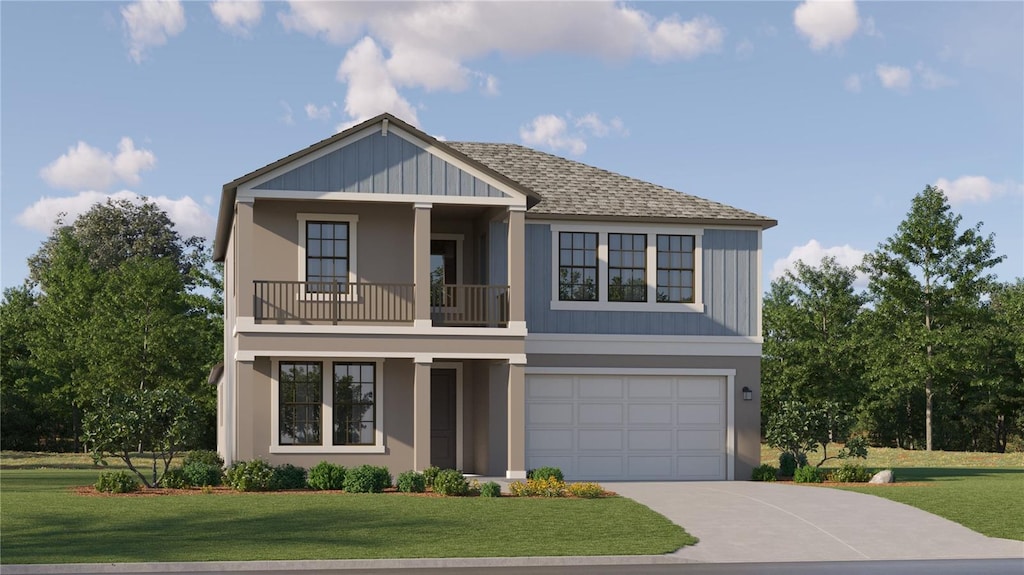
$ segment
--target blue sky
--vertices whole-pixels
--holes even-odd
[[[433,135],[447,139],[519,143],[773,217],[780,225],[764,233],[764,286],[794,259],[816,261],[827,253],[850,265],[896,231],[914,195],[929,184],[940,184],[967,225],[981,221],[1007,259],[994,270],[1002,281],[1024,276],[1024,4],[1017,2],[599,3],[260,3],[254,2],[0,3],[0,189],[2,193],[2,284],[17,285],[27,276],[26,259],[42,243],[59,212],[76,215],[109,195],[154,197],[185,234],[211,234],[222,184],[384,110],[397,114]]]

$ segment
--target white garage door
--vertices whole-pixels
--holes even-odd
[[[724,376],[608,375],[538,375],[527,375],[526,388],[526,462],[528,470],[542,466],[560,467],[567,479],[588,480],[723,480],[727,478],[727,380]]]

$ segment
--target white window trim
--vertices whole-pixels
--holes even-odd
[[[626,224],[551,224],[551,310],[574,310],[689,313],[704,313],[702,288],[703,281],[702,246],[703,228],[675,227],[660,225]],[[586,232],[598,234],[598,301],[559,301],[559,236],[560,232]],[[608,302],[608,233],[642,234],[647,236],[646,258],[647,302]],[[657,238],[658,234],[667,235],[694,235],[694,303],[656,302],[657,286]]]
[[[298,281],[306,282],[306,223],[312,221],[339,222],[345,222],[349,224],[348,240],[349,244],[349,266],[347,280],[349,284],[357,283],[357,237],[358,215],[349,214],[298,213],[296,217],[298,222]],[[307,294],[304,282],[298,292],[298,297],[304,301],[324,301],[331,294]],[[345,294],[340,294],[341,299],[348,301],[356,301],[357,295],[351,290]]]
[[[272,359],[271,376],[271,436],[269,452],[273,454],[317,453],[367,453],[382,454],[386,452],[383,429],[384,399],[384,358],[329,357],[281,357]],[[279,375],[280,362],[300,362],[319,362],[322,366],[322,390],[321,445],[279,445],[280,392]],[[352,363],[375,363],[375,445],[333,445],[333,435],[331,428],[333,424],[333,362]]]

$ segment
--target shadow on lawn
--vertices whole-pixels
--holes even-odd
[[[1012,474],[1018,474],[1024,476],[1024,469],[994,468],[906,468],[894,467],[895,478],[897,483],[908,482],[923,482],[938,481],[962,478],[974,478]]]

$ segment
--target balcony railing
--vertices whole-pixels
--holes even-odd
[[[431,291],[431,315],[434,326],[507,327],[509,319],[508,293],[510,286],[494,285],[433,285]]]
[[[297,322],[331,323],[412,323],[415,317],[414,284],[279,281],[254,280],[253,313],[255,321],[284,323]],[[433,326],[506,327],[509,321],[508,286],[490,285],[434,285],[431,289],[431,318]]]
[[[339,323],[344,322],[412,322],[414,318],[414,284],[375,284],[365,283],[278,281],[256,280],[254,284],[254,320],[259,321],[306,321]]]

